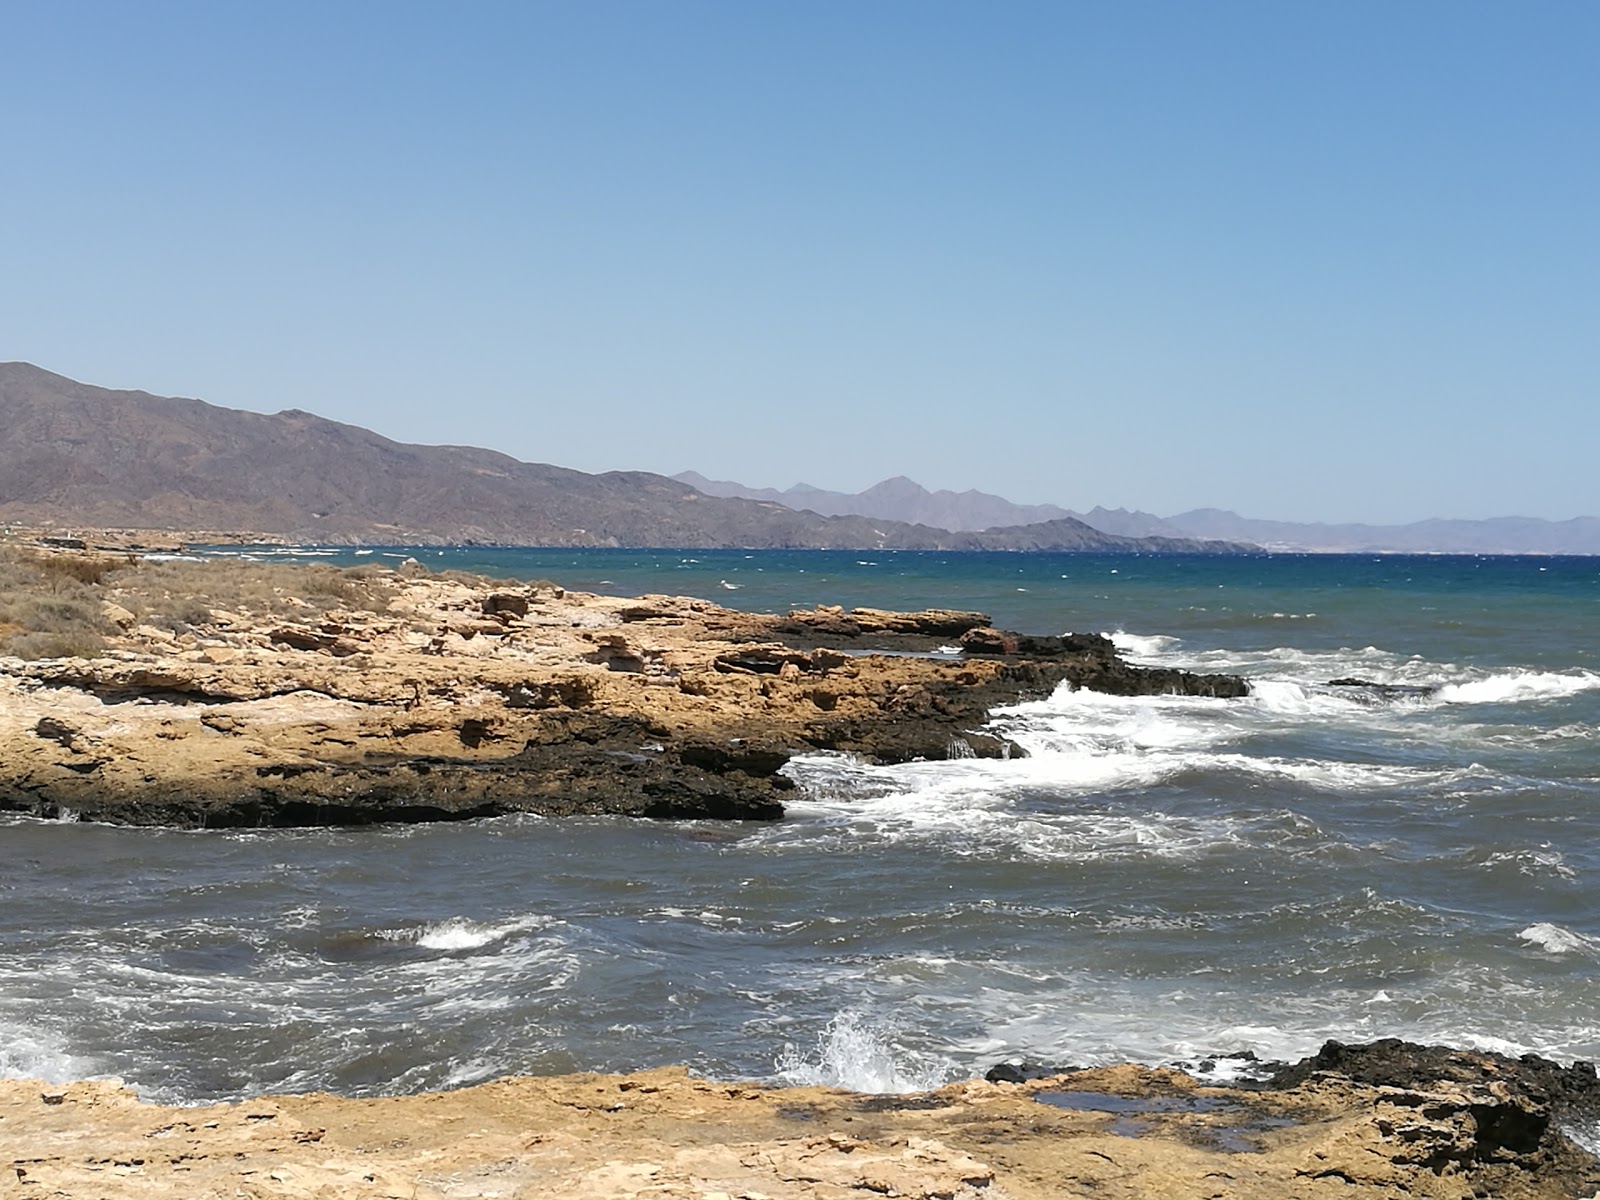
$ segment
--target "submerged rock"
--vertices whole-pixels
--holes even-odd
[[[1328,681],[1326,686],[1344,689],[1358,689],[1375,698],[1389,700],[1405,699],[1426,697],[1437,693],[1439,689],[1436,685],[1406,685],[1388,684],[1357,677],[1344,677]]]

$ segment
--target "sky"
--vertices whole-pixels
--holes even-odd
[[[0,360],[22,359],[82,381],[266,412],[298,407],[413,442],[473,444],[589,471],[631,469],[853,491],[902,473],[934,488],[980,488],[1020,502],[1139,508],[1166,516],[1205,505],[1272,519],[1397,522],[1436,517],[1600,515],[1600,71],[1600,4],[1577,2],[1025,2],[664,0],[498,3],[0,0]]]

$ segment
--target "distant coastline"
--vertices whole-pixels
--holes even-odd
[[[1600,518],[1582,516],[1564,521],[1511,517],[1471,520],[1436,519],[1397,525],[1284,521],[1249,518],[1223,509],[1201,508],[1164,518],[1148,512],[1098,507],[1079,512],[1051,505],[1018,505],[1000,496],[974,491],[931,491],[905,476],[887,479],[858,493],[841,493],[799,484],[782,491],[715,479],[690,471],[672,477],[714,496],[760,500],[827,515],[853,515],[932,524],[953,530],[972,530],[1064,519],[1079,521],[1103,532],[1122,536],[1219,539],[1250,543],[1269,553],[1568,555],[1600,555]]]

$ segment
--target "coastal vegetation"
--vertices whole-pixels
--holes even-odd
[[[0,652],[28,660],[95,657],[106,649],[108,636],[138,627],[179,636],[200,636],[241,620],[321,616],[335,610],[372,614],[384,611],[395,594],[396,571],[373,565],[339,568],[323,564],[292,565],[235,559],[208,562],[155,560],[128,553],[66,553],[13,542],[0,542]],[[426,570],[411,563],[400,573]]]
[[[49,555],[0,543],[0,652],[31,660],[60,657],[90,657],[102,650],[110,625],[102,611],[103,582],[113,563],[98,557]]]

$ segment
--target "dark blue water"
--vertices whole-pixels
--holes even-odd
[[[323,560],[390,565],[411,553],[431,568],[472,570],[610,593],[680,592],[757,610],[816,605],[980,608],[1025,631],[1107,630],[1139,661],[1247,673],[1258,683],[1250,700],[1122,699],[1068,692],[993,717],[1031,756],[877,768],[825,755],[794,764],[802,790],[787,822],[769,826],[518,820],[391,830],[205,834],[10,821],[0,891],[0,1071],[123,1075],[157,1096],[199,1099],[271,1088],[391,1093],[506,1074],[687,1063],[705,1073],[893,1088],[941,1081],[1019,1055],[1061,1062],[1170,1061],[1228,1049],[1295,1057],[1328,1038],[1395,1035],[1575,1058],[1600,1057],[1600,560],[1363,556],[1152,557],[922,553],[378,550]],[[1392,703],[1326,684],[1349,675],[1434,690]]]

